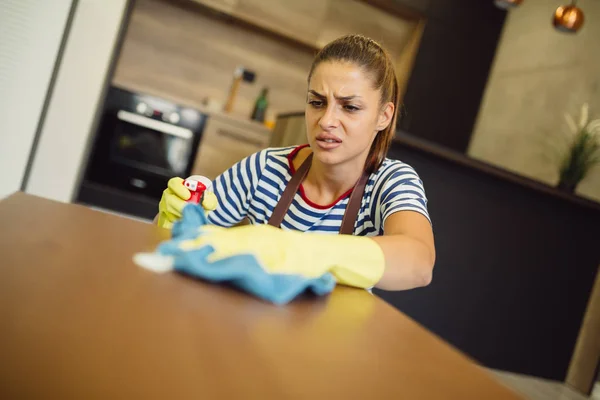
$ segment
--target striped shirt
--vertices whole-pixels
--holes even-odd
[[[264,149],[242,160],[215,179],[213,189],[218,201],[218,207],[208,215],[209,222],[215,225],[227,227],[235,225],[247,217],[252,224],[266,224],[295,170],[292,161],[297,152],[307,145],[290,147]],[[354,229],[354,235],[375,236],[384,234],[384,223],[389,216],[396,212],[408,210],[420,213],[429,219],[427,208],[427,201],[422,181],[412,167],[400,161],[386,158],[380,168],[369,176]],[[326,205],[316,204],[306,197],[301,185],[281,225],[281,229],[296,230],[307,232],[339,233],[343,216],[350,196],[351,189],[332,204]]]

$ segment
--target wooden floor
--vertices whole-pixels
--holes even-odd
[[[491,370],[492,374],[502,383],[516,391],[524,395],[527,399],[534,400],[600,400],[600,383],[597,383],[591,397],[587,397],[579,393],[562,383],[546,380],[539,378],[506,372]]]

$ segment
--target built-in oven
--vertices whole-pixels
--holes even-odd
[[[185,177],[190,175],[196,155],[207,116],[200,111],[152,96],[133,92],[116,87],[111,87],[107,95],[100,122],[82,184],[77,197],[78,202],[148,218],[156,214],[158,202],[170,178],[176,176]]]

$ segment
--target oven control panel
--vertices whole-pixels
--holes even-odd
[[[115,87],[111,87],[111,92],[107,104],[108,108],[113,109],[113,114],[121,110],[136,114],[150,119],[196,131],[202,126],[206,116],[199,111],[190,107],[174,103],[170,101],[146,94],[132,92]]]

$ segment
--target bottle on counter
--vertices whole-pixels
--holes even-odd
[[[261,93],[257,99],[251,116],[251,119],[256,121],[263,122],[265,121],[265,117],[268,104],[267,93],[268,95],[268,88],[264,87],[261,92]]]

